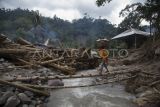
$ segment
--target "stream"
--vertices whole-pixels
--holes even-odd
[[[132,103],[132,101],[135,97],[132,95],[124,91],[124,87],[123,85],[115,84],[106,84],[108,85],[103,85],[90,87],[76,88],[72,88],[58,89],[51,91],[51,95],[49,101],[50,102],[46,105],[49,107],[137,107],[136,105]],[[95,82],[95,79],[93,78],[80,78],[76,79],[67,79],[62,81],[66,84],[64,85],[78,85],[87,84],[91,84]]]

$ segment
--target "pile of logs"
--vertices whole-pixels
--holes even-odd
[[[98,58],[92,57],[91,54],[91,50],[89,49],[73,49],[59,48],[55,48],[43,45],[36,45],[31,43],[27,41],[22,38],[19,38],[14,42],[7,38],[5,35],[1,34],[0,37],[0,57],[2,57],[8,60],[13,62],[17,67],[30,68],[36,68],[41,66],[50,67],[62,72],[65,74],[74,74],[77,70],[88,69],[94,68],[98,66]]]

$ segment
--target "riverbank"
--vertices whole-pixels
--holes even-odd
[[[137,107],[133,103],[133,102],[140,107],[159,107],[160,101],[160,79],[159,81],[160,75],[160,49],[159,45],[155,44],[150,46],[150,47],[146,49],[145,46],[141,48],[134,50],[129,50],[129,56],[125,58],[121,59],[110,59],[108,68],[110,72],[121,71],[121,70],[126,71],[137,68],[144,73],[137,73],[135,78],[120,83],[123,85],[115,84],[117,85],[106,85],[90,87],[82,88],[67,89],[63,89],[51,91],[47,90],[47,92],[51,92],[51,96],[49,97],[41,96],[36,93],[24,89],[19,89],[19,88],[6,85],[1,85],[0,90],[0,105],[4,107],[10,107],[11,104],[14,107],[20,106],[29,107],[47,107],[47,106],[51,107],[51,105],[55,104],[59,107],[62,105],[61,100],[66,103],[66,107],[70,107],[69,105],[76,106],[76,107],[81,105],[82,107],[90,101],[89,105],[85,107],[91,106],[100,107],[106,106],[113,107],[117,107],[124,101],[123,107],[133,105],[133,107]],[[20,77],[30,77],[35,76],[40,77],[44,77],[60,75],[65,75],[59,72],[55,72],[49,68],[41,67],[34,69],[25,69],[17,67],[13,64],[2,58],[0,58],[0,74],[2,79],[12,79]],[[64,85],[77,85],[89,82],[88,84],[94,84],[96,78],[92,78],[95,80],[80,79],[74,80],[66,80],[60,81],[62,80],[54,81],[30,80],[18,82],[13,82],[20,84],[22,83],[40,85],[53,85],[51,86],[59,85],[63,86]],[[110,92],[116,93],[114,94],[119,95],[118,91],[119,92],[127,95],[129,99],[124,99],[126,98],[114,96],[109,96]],[[98,73],[97,70],[80,71],[76,74],[94,74]],[[76,95],[78,93],[83,96],[79,99]],[[73,104],[70,104],[73,99]],[[95,101],[92,104],[91,101]],[[67,100],[62,100],[65,98]],[[114,105],[114,103],[117,104],[118,105]],[[44,89],[43,92],[46,92]],[[110,102],[112,103],[110,106]],[[125,88],[122,87],[125,86]],[[68,101],[68,103],[65,102]]]
[[[134,101],[138,106],[143,107],[159,107],[160,105],[160,84],[159,86],[160,80],[160,59],[160,43],[157,39],[154,44],[145,44],[140,48],[135,50],[131,50],[130,53],[129,57],[122,59],[121,59],[118,61],[120,65],[125,65],[130,68],[132,68],[136,67],[142,70],[140,71],[143,72],[143,76],[142,74],[138,74],[136,78],[131,80],[127,81],[126,87],[126,91],[131,93],[135,94],[136,98]]]

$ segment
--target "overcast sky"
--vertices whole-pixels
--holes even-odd
[[[84,16],[84,13],[88,13],[91,17],[97,18],[100,16],[109,20],[109,21],[114,24],[118,24],[124,19],[119,17],[119,13],[127,4],[131,4],[137,2],[142,2],[145,0],[112,0],[112,2],[101,7],[97,7],[95,3],[97,1],[95,0],[0,0],[0,7],[2,7],[14,9],[19,7],[24,9],[35,10],[39,10],[40,14],[44,16],[52,17],[55,15],[63,19],[71,21],[74,19],[80,18]]]

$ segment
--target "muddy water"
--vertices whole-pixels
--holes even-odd
[[[51,93],[50,102],[49,100],[48,107],[138,107],[132,103],[132,99],[134,99],[134,96],[124,91],[124,87],[121,85],[113,84],[115,85],[107,84],[109,85],[104,85],[91,87],[75,88],[65,89],[61,89],[53,90]],[[87,84],[94,83],[95,81],[95,79],[73,79],[71,80],[64,80],[66,86],[67,85],[72,85]]]

